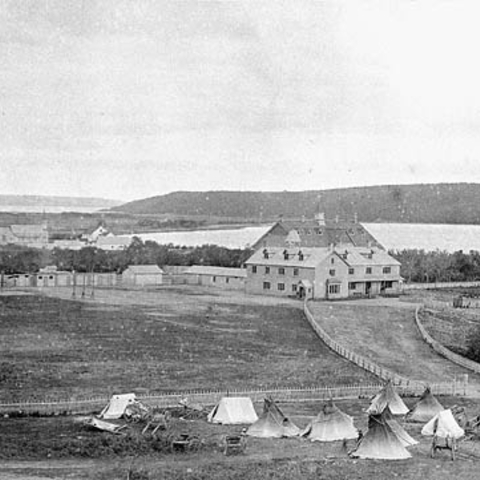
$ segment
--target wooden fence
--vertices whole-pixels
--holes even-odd
[[[322,402],[331,398],[336,399],[372,398],[384,385],[379,383],[377,384],[367,384],[336,386],[332,387],[326,386],[303,388],[280,388],[248,389],[192,391],[177,392],[160,395],[137,395],[138,400],[147,405],[159,408],[166,408],[178,406],[181,400],[186,400],[190,404],[205,407],[212,407],[222,398],[228,396],[250,397],[254,403],[261,403],[266,396],[272,396],[276,401],[285,403],[308,402]],[[98,412],[110,401],[106,396],[86,399],[44,402],[32,401],[0,404],[0,414],[37,414],[41,415],[76,414],[89,414]],[[435,395],[454,395],[462,393],[455,382],[429,385]],[[395,388],[401,396],[419,396],[426,386],[418,384],[409,385],[399,385]]]
[[[398,386],[417,388],[424,389],[424,384],[399,375],[392,371],[382,367],[368,359],[352,351],[338,343],[329,336],[315,320],[313,315],[308,308],[308,302],[305,300],[304,307],[304,311],[308,321],[318,336],[327,346],[340,355],[358,366],[370,372],[384,380],[392,380],[393,383]]]
[[[431,346],[431,348],[444,357],[453,362],[476,373],[480,373],[480,364],[455,353],[450,350],[431,337],[424,327],[421,323],[420,318],[420,312],[423,307],[417,307],[415,314],[415,322],[419,330],[422,337],[427,344]]]
[[[457,288],[461,288],[480,287],[480,281],[474,281],[470,282],[445,282],[423,283],[404,283],[401,288],[405,291],[416,290],[441,289]]]

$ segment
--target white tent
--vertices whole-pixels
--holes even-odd
[[[442,438],[450,437],[458,439],[463,436],[465,432],[457,423],[450,409],[446,409],[439,413],[433,418],[425,424],[421,431],[422,435],[429,436],[435,435]]]
[[[427,387],[417,403],[412,409],[407,416],[408,421],[425,423],[432,419],[434,416],[444,410],[444,408],[441,404],[433,395],[428,387]]]
[[[257,421],[258,417],[254,409],[252,401],[249,397],[223,397],[220,401],[209,414],[207,418],[210,423],[229,424],[251,424]]]
[[[128,406],[136,403],[136,398],[134,393],[127,394],[113,395],[107,405],[102,411],[99,416],[99,418],[106,419],[117,419],[121,418],[125,411]]]
[[[409,409],[395,390],[391,381],[388,381],[384,388],[375,396],[366,412],[372,414],[377,414],[382,413],[387,406],[389,407],[392,414],[395,415],[404,415],[408,413]]]
[[[281,410],[271,398],[266,398],[264,401],[264,409],[260,418],[248,428],[247,435],[256,437],[269,438],[293,437],[300,434],[300,429],[290,420],[285,416]]]
[[[327,442],[346,439],[353,439],[358,437],[358,430],[354,427],[353,418],[343,412],[331,401],[323,406],[322,410],[309,424],[301,434],[313,441],[320,441]]]
[[[365,435],[361,440],[356,450],[351,453],[351,457],[390,460],[395,460],[411,458],[411,454],[406,449],[403,443],[392,429],[390,423],[385,419],[385,411],[379,414],[369,414],[368,429]]]

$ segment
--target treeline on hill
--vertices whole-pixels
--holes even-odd
[[[56,248],[49,252],[42,250],[17,246],[10,246],[0,251],[0,270],[7,274],[36,272],[42,267],[49,265],[54,265],[60,270],[84,272],[123,272],[129,265],[154,264],[161,266],[170,265],[188,266],[195,265],[205,265],[225,267],[240,267],[243,263],[253,252],[247,249],[230,249],[214,245],[206,245],[193,248],[179,247],[171,245],[160,245],[155,242],[149,241],[144,242],[135,236],[130,246],[126,250],[113,252],[100,250],[94,247],[87,247],[77,250],[60,249]]]
[[[480,184],[454,184],[388,185],[299,192],[250,192],[228,191],[193,192],[175,192],[165,195],[135,201],[113,208],[112,211],[134,214],[168,214],[179,215],[229,217],[270,221],[282,215],[286,218],[299,218],[304,215],[311,219],[319,210],[324,212],[329,219],[338,215],[342,218],[352,218],[357,213],[359,221],[366,222],[433,223],[464,224],[480,224]]]

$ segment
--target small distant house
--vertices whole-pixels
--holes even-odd
[[[241,290],[245,289],[245,284],[247,273],[245,269],[239,268],[232,268],[205,266],[200,266],[198,265],[189,267],[183,274],[185,276],[187,284],[209,286],[224,289]]]
[[[146,286],[159,285],[163,283],[163,279],[164,271],[156,265],[130,265],[122,274],[122,284],[133,286]]]
[[[7,227],[0,227],[0,245],[13,244],[37,248],[45,248],[48,244],[49,238],[47,224],[41,224],[39,225],[11,225]]]

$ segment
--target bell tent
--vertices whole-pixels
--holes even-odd
[[[247,435],[256,437],[271,438],[291,437],[299,435],[300,429],[286,417],[272,399],[265,399],[263,413],[257,421],[248,428]]]
[[[104,419],[117,419],[121,418],[124,414],[128,406],[137,403],[136,397],[134,393],[127,394],[113,395],[107,405],[102,411],[99,416],[99,418]]]
[[[391,413],[390,408],[387,406],[384,411],[384,417],[386,421],[389,425],[392,430],[396,435],[404,447],[407,447],[418,444],[418,442],[410,436],[400,423],[395,419]]]
[[[382,390],[375,396],[366,412],[372,414],[378,414],[383,412],[388,405],[392,414],[395,415],[405,415],[409,410],[408,408],[395,390],[390,379]]]
[[[209,414],[207,418],[208,422],[222,424],[251,424],[257,421],[258,417],[254,409],[252,401],[249,397],[223,397],[220,401]]]
[[[406,459],[412,456],[406,449],[391,427],[385,416],[385,412],[376,414],[370,414],[368,421],[368,429],[366,433],[360,441],[355,451],[351,453],[352,457],[367,459],[376,459],[393,460]]]
[[[355,428],[352,417],[343,412],[335,405],[333,401],[330,401],[323,406],[321,411],[310,423],[300,435],[306,437],[312,441],[328,442],[332,441],[348,439],[353,439],[358,437],[358,430]]]
[[[458,424],[449,408],[440,412],[427,423],[424,426],[421,431],[422,435],[429,436],[437,435],[437,437],[446,438],[448,437],[457,439],[463,436],[465,432]]]
[[[438,400],[434,396],[431,392],[429,387],[427,387],[422,395],[419,400],[407,415],[408,421],[415,422],[419,422],[424,423],[429,421],[439,413],[445,409]]]

